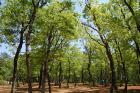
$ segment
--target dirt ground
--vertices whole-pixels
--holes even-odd
[[[90,87],[86,85],[79,85],[75,87],[72,85],[71,84],[70,88],[67,88],[64,84],[64,87],[62,84],[62,88],[60,88],[57,86],[52,86],[52,93],[108,93],[108,87],[99,86],[97,87]],[[11,85],[1,85],[0,88],[0,93],[10,93],[10,89]],[[27,85],[20,85],[20,87],[16,89],[16,93],[27,93]],[[39,92],[38,85],[37,84],[33,84],[33,93],[41,93]],[[128,90],[140,90],[140,86],[128,86]],[[119,87],[119,89],[123,89],[125,87]],[[47,91],[46,93],[48,93]]]

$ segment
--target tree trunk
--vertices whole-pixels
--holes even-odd
[[[37,4],[35,4],[34,0],[32,1],[33,7],[33,9],[31,13],[30,19],[28,24],[29,28],[28,32],[26,34],[26,59],[27,73],[28,89],[28,93],[32,93],[32,68],[31,70],[32,66],[31,68],[30,57],[30,40],[31,36],[30,36],[32,31],[33,27],[32,27],[36,17],[37,7],[38,9],[39,3],[40,1],[37,2]]]
[[[49,89],[49,93],[51,93],[51,88],[50,79],[48,65],[48,61],[49,63],[48,57],[44,62],[44,68],[43,72],[41,86],[42,84],[41,93],[45,93],[46,89],[45,90],[46,77],[47,77]]]
[[[76,88],[77,80],[77,79],[75,71],[74,72],[74,85]]]
[[[109,78],[108,73],[109,75],[108,71],[109,73],[108,68],[105,68],[105,74],[104,78],[105,78],[104,83],[105,87],[107,86],[109,79],[108,81]]]
[[[48,81],[49,93],[51,93],[51,79],[50,78],[48,66],[47,67],[47,77]]]
[[[116,83],[116,74],[114,66],[114,62],[111,52],[109,45],[105,37],[103,37],[103,35],[99,32],[101,29],[98,23],[96,23],[96,17],[94,13],[93,18],[94,22],[95,20],[95,25],[97,26],[98,30],[91,26],[92,25],[83,24],[91,28],[96,31],[99,35],[101,40],[104,45],[102,46],[104,46],[106,50],[106,54],[110,62],[110,66],[112,78],[111,77],[112,80],[111,81],[112,83],[110,89],[110,93],[113,93],[113,89],[115,89],[116,92],[119,93]],[[99,44],[100,44],[100,43],[99,42]]]
[[[44,61],[44,66],[42,78],[41,85],[42,86],[41,89],[41,93],[45,93],[46,89],[45,88],[46,78],[45,80],[47,71],[45,70],[47,70],[46,65],[47,65],[47,61],[45,59]]]
[[[98,27],[99,31],[98,31],[97,31],[99,35],[101,40],[103,43],[106,50],[106,54],[110,62],[111,76],[112,74],[111,81],[112,83],[110,89],[110,93],[113,93],[113,89],[115,89],[116,93],[119,93],[116,83],[116,74],[114,66],[114,62],[111,52],[109,45],[106,39],[105,40],[105,36],[104,38],[103,35],[99,32],[101,29],[99,25],[96,23],[97,27]],[[94,14],[94,19],[96,22],[96,17]]]
[[[101,34],[98,32],[101,39],[103,43],[106,50],[106,54],[110,62],[111,76],[112,74],[111,78],[111,82],[110,93],[113,93],[113,89],[115,89],[116,93],[119,93],[116,83],[116,74],[114,66],[114,62],[111,52],[108,42],[103,38],[102,34]],[[100,26],[99,28],[98,23],[97,25],[99,30],[100,30]]]
[[[55,77],[55,86],[58,85],[58,68],[59,70],[58,65],[55,70],[56,70]]]
[[[27,74],[28,88],[28,93],[32,93],[32,73],[30,59],[30,32],[29,32],[27,33],[26,34],[26,62],[27,70]]]
[[[43,71],[43,63],[41,66],[39,79],[39,89],[41,89],[41,84]]]
[[[60,61],[59,66],[59,88],[61,88],[61,84],[62,74],[62,63]]]
[[[83,84],[84,86],[84,69],[82,65],[81,77],[81,81]]]
[[[49,57],[51,45],[51,40],[52,38],[51,31],[49,35],[47,38],[47,43],[49,44],[46,44],[46,42],[45,40],[45,51],[44,64],[44,68],[43,72],[41,86],[42,84],[41,93],[45,93],[45,88],[46,78],[46,76],[48,80],[49,92],[50,93],[51,93],[51,89],[50,80],[48,68]],[[47,45],[47,49],[46,46],[46,45]]]
[[[59,85],[58,84],[58,72],[59,68],[58,67],[60,66],[56,66],[55,72],[56,70],[55,77],[55,86]]]
[[[68,73],[67,86],[68,87],[69,87],[70,79],[70,75],[71,71],[70,67],[71,69],[70,60],[68,59],[69,66]]]
[[[116,75],[114,65],[114,61],[110,50],[109,46],[107,42],[104,42],[106,50],[106,53],[110,62],[110,66],[112,75],[111,81],[112,83],[110,89],[110,93],[113,93],[113,89],[115,89],[116,93],[119,93],[118,90],[116,83]]]
[[[24,31],[21,31],[20,34],[20,41],[14,58],[14,63],[13,67],[14,67],[13,71],[12,84],[11,93],[15,93],[15,86],[17,75],[17,63],[20,51],[22,47],[23,43],[23,37]]]
[[[89,48],[85,46],[86,51],[88,55],[88,65],[87,69],[88,73],[88,81],[90,86],[90,84],[92,80],[92,76],[90,68],[91,68],[91,58],[92,54],[91,47],[89,47]]]
[[[138,44],[135,39],[134,43],[135,42],[136,49],[136,53],[138,66],[139,70],[138,68],[138,77],[140,80],[140,49]]]
[[[122,66],[123,71],[123,75],[124,75],[123,79],[125,84],[124,93],[127,93],[127,80],[128,82],[127,77],[127,73],[125,65],[125,61],[124,61],[120,47],[118,42],[117,41],[116,39],[115,42],[117,46],[120,56],[122,65],[123,67]]]
[[[91,60],[90,56],[92,55],[88,55],[89,57],[88,68],[87,67],[89,77],[88,78],[89,84],[90,86],[90,82],[92,81],[92,75],[90,70],[91,66]]]
[[[118,80],[121,81],[121,75],[120,77],[121,73],[121,67],[119,59],[117,53],[116,48],[115,50],[115,54],[117,62],[117,76],[116,76]],[[120,83],[121,83],[122,82],[120,82]],[[120,85],[121,87],[121,84]]]
[[[103,85],[103,76],[102,78],[103,74],[102,68],[101,66],[100,77],[99,75],[100,79],[100,84]]]

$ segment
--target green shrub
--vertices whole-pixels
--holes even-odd
[[[0,75],[0,85],[5,85],[6,83],[6,81],[2,79],[4,78],[2,77],[4,76]]]
[[[0,80],[0,85],[5,85],[6,83],[6,81],[2,80]]]

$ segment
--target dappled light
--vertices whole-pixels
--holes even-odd
[[[140,93],[140,0],[0,0],[0,93]]]

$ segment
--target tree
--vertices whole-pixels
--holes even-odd
[[[52,53],[56,53],[55,52],[61,45],[65,41],[69,41],[67,40],[73,39],[75,33],[72,32],[76,31],[76,26],[77,22],[78,22],[76,18],[75,13],[71,12],[70,7],[71,9],[72,3],[68,1],[63,1],[65,2],[55,2],[51,5],[49,6],[45,9],[40,10],[38,16],[41,16],[37,21],[38,26],[36,27],[43,28],[39,30],[43,31],[38,33],[41,34],[37,37],[34,38],[39,38],[40,35],[41,37],[39,43],[41,44],[41,48],[43,48],[44,52],[43,68],[42,83],[42,87],[41,92],[44,93],[45,91],[45,86],[46,76],[48,80],[49,90],[50,93],[51,93],[50,78],[48,65],[53,56]],[[70,18],[71,16],[72,20],[68,18]],[[57,16],[56,14],[57,12]],[[45,21],[44,19],[45,17]],[[42,25],[43,23],[44,25]],[[45,25],[45,27],[43,26]],[[40,23],[42,24],[39,24]]]

